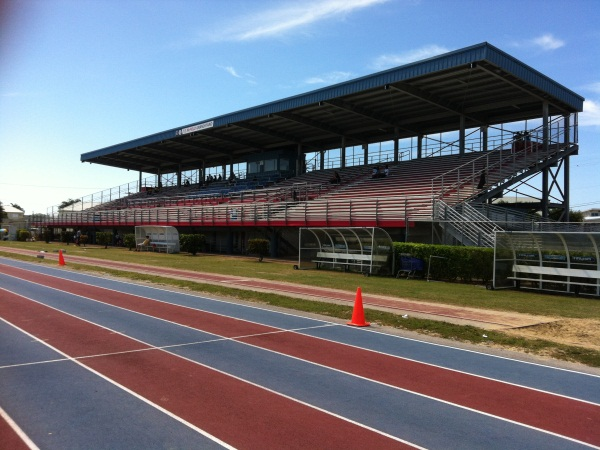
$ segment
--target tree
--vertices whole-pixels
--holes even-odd
[[[568,220],[564,221],[573,222],[583,222],[584,216],[583,212],[577,210],[570,210]],[[560,208],[556,208],[549,211],[549,218],[556,220],[562,220],[562,215],[563,217],[564,210]]]
[[[65,201],[62,201],[60,207],[59,205],[59,209],[63,209],[69,206],[71,206],[77,203],[82,201],[79,199],[69,199]]]
[[[266,239],[262,239],[256,238],[258,239],[252,239],[248,240],[247,253],[252,254],[258,254],[259,262],[262,262],[264,255],[268,254],[269,250],[269,241]]]
[[[20,205],[12,203],[11,202],[11,206],[23,212],[25,212],[24,207],[23,209]]]

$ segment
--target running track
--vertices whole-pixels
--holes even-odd
[[[83,448],[321,448],[540,449],[600,448],[600,377],[417,341],[373,331],[140,285],[105,279],[62,269],[0,258],[0,441],[14,448],[72,449]]]

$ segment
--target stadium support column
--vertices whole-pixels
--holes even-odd
[[[547,167],[542,170],[542,189],[541,210],[543,218],[549,218],[549,170],[551,170]],[[543,150],[544,154],[548,154],[549,144],[549,132],[548,128],[549,124],[549,107],[548,102],[543,102],[542,109],[542,119],[543,141]]]
[[[325,166],[325,151],[323,150],[322,149],[319,153],[319,170],[324,170]]]
[[[227,231],[226,242],[226,253],[229,254],[233,254],[234,231],[230,227]]]
[[[482,151],[487,151],[488,149],[488,127],[487,125],[483,125],[480,129],[481,131],[481,135],[482,143],[481,147]]]
[[[565,221],[570,221],[570,154],[564,158],[563,173],[563,201],[564,209]],[[564,145],[567,149],[570,145],[570,115],[564,115]]]
[[[345,136],[342,136],[342,142],[340,160],[341,158],[340,164],[340,168],[345,168],[346,164],[346,140]]]
[[[206,164],[205,160],[202,160],[201,177],[199,181],[199,183],[201,186],[203,185],[206,178]]]
[[[305,164],[303,156],[303,151],[302,144],[298,142],[297,146],[296,167],[296,176],[300,175],[300,174],[304,173],[305,169]]]
[[[397,163],[399,160],[399,132],[398,127],[394,127],[394,163]]]
[[[272,229],[270,239],[269,252],[270,250],[270,257],[275,258],[277,257],[278,251],[279,232],[275,229]]]
[[[365,164],[368,164],[369,160],[369,155],[368,144],[364,144],[362,145],[363,151],[363,158],[365,162]]]
[[[180,188],[181,186],[181,166],[179,163],[177,173],[177,187]]]
[[[460,120],[459,141],[459,151],[460,155],[464,155],[465,153],[465,116],[461,114],[460,116]]]
[[[142,190],[142,171],[139,172],[138,188],[138,192],[141,192]]]
[[[417,159],[421,159],[422,157],[422,153],[423,135],[421,134],[420,133],[417,137]]]

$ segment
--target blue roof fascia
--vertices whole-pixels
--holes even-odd
[[[194,123],[90,152],[81,155],[82,162],[117,152],[174,138],[178,135],[179,130],[201,124],[212,122],[211,128],[216,128],[230,124],[329,100],[369,89],[373,89],[466,64],[486,60],[493,64],[570,105],[577,111],[582,111],[584,98],[571,91],[488,43],[482,43],[426,59],[309,92]]]

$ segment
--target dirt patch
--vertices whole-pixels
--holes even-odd
[[[504,333],[516,336],[531,338],[537,338],[568,345],[572,345],[600,351],[600,320],[592,319],[561,319],[556,321],[532,326],[515,329],[503,330]]]

